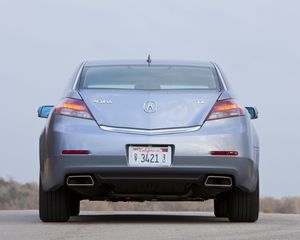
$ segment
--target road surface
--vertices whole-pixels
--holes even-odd
[[[3,240],[31,240],[58,239],[63,240],[68,239],[83,240],[87,239],[108,240],[120,239],[120,240],[177,239],[199,240],[202,239],[208,240],[212,239],[217,240],[237,239],[242,240],[247,239],[256,240],[261,239],[265,240],[272,239],[284,240],[295,239],[300,240],[300,215],[266,214],[261,214],[259,220],[255,223],[231,223],[224,219],[218,219],[214,217],[212,213],[192,212],[83,212],[80,216],[71,218],[69,222],[65,223],[42,223],[39,219],[37,211],[0,211],[0,239]]]

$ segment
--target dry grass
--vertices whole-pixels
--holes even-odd
[[[0,210],[21,209],[37,209],[38,203],[38,184],[36,183],[30,183],[22,184],[18,183],[11,179],[12,180],[5,180],[1,178],[0,179]]]

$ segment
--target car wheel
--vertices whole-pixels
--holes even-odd
[[[259,181],[256,188],[254,192],[245,192],[237,188],[228,193],[228,202],[227,206],[228,208],[228,212],[227,212],[229,220],[232,222],[254,222],[258,219],[259,211]]]
[[[227,199],[224,197],[219,197],[215,199],[214,200],[214,215],[217,217],[221,217],[219,218],[223,217],[223,218],[227,217]]]
[[[40,182],[39,191],[39,213],[40,219],[44,222],[63,222],[68,221],[70,215],[69,196],[68,192],[65,188],[61,188],[57,190],[53,191],[44,191]]]
[[[74,194],[70,200],[70,215],[73,216],[78,216],[80,212],[80,201],[78,197]]]

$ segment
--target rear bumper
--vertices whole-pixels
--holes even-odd
[[[253,149],[252,137],[244,118],[235,118],[206,122],[199,131],[186,133],[158,135],[154,136],[108,132],[100,129],[94,121],[58,116],[53,116],[40,139],[40,161],[41,179],[44,190],[51,190],[64,185],[68,175],[77,174],[88,174],[92,175],[97,185],[122,183],[126,181],[138,183],[161,182],[167,182],[171,185],[183,183],[203,186],[205,179],[208,175],[224,175],[233,177],[233,185],[247,191],[253,191],[256,187],[258,168],[258,160],[255,153],[258,149]],[[173,157],[171,166],[162,168],[132,167],[128,166],[126,148],[127,144],[138,145],[174,145]],[[88,149],[92,154],[85,156],[67,156],[61,154],[63,149]],[[239,151],[239,155],[235,157],[210,156],[210,152],[219,150]]]
[[[187,184],[195,184],[199,186],[204,186],[204,181],[208,175],[218,175],[231,176],[233,179],[233,185],[247,191],[254,191],[257,179],[257,170],[252,160],[244,158],[234,157],[174,157],[172,166],[168,167],[128,167],[126,158],[118,157],[90,157],[66,156],[49,160],[45,167],[46,171],[42,172],[42,182],[44,190],[50,190],[65,185],[66,178],[70,175],[75,175],[88,174],[93,176],[96,185],[107,184],[114,184],[127,182],[125,181],[138,183],[155,182],[161,181],[162,182],[176,183],[183,182]]]

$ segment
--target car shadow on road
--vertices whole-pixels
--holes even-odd
[[[229,222],[227,218],[217,218],[213,216],[194,215],[186,214],[188,215],[180,214],[169,214],[171,213],[166,214],[162,213],[163,214],[141,213],[142,214],[136,213],[128,213],[120,213],[116,214],[112,213],[108,214],[107,213],[96,215],[87,215],[85,214],[70,218],[69,222],[78,223],[137,223],[194,223],[220,223],[220,222],[224,223]]]

